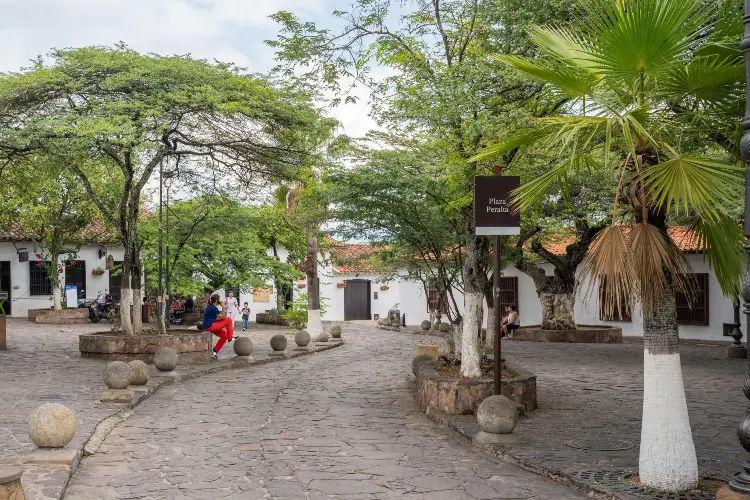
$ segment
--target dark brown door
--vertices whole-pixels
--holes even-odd
[[[0,292],[3,292],[2,296],[7,293],[7,299],[1,303],[4,311],[7,315],[11,315],[11,276],[10,272],[11,266],[11,261],[0,261]]]
[[[73,285],[77,287],[78,298],[86,298],[86,292],[85,288],[86,284],[86,268],[85,261],[81,260],[76,260],[74,264],[70,261],[66,262],[65,277],[65,285]],[[72,308],[77,306],[77,304],[67,306]]]
[[[362,280],[357,279],[353,280],[349,280],[345,289],[344,305],[345,309],[345,321],[358,320],[367,320],[371,319],[370,306],[370,294],[371,282],[368,280]]]

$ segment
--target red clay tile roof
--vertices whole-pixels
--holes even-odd
[[[685,227],[678,226],[668,228],[668,234],[673,241],[681,251],[688,253],[694,253],[699,251],[697,238],[691,230]],[[555,255],[564,255],[566,251],[567,246],[575,241],[573,237],[566,235],[552,235],[542,239],[543,246],[548,250]]]
[[[92,223],[85,227],[78,236],[85,242],[93,244],[103,244],[112,243],[116,241],[114,234],[101,220],[94,220]],[[0,241],[13,242],[34,240],[37,236],[31,231],[23,227],[16,223],[11,223],[10,226],[0,227]]]
[[[336,243],[329,247],[333,262],[333,268],[340,273],[369,273],[374,271],[374,266],[366,261],[373,257],[380,249],[376,246],[365,244],[348,244],[330,240]]]

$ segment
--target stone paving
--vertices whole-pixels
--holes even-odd
[[[80,449],[100,421],[121,409],[123,405],[115,403],[99,403],[99,397],[106,388],[101,377],[106,362],[92,359],[82,359],[78,350],[78,334],[108,330],[106,325],[39,325],[22,318],[7,318],[8,349],[0,352],[0,467],[22,464],[27,455],[35,448],[28,435],[28,419],[31,412],[40,405],[49,402],[62,403],[75,411],[77,419],[77,433],[67,448]],[[69,471],[68,466],[36,466],[25,464],[23,482],[28,498],[39,500],[58,497],[67,482]],[[265,359],[270,351],[269,340],[273,334],[290,331],[286,328],[254,325],[250,333],[237,332],[241,335],[248,335],[253,339],[256,359]],[[220,359],[227,360],[235,356],[229,344],[220,354]],[[207,365],[178,365],[178,370],[186,371]],[[293,337],[289,337],[289,343],[293,344]],[[152,375],[157,375],[152,365]]]
[[[418,409],[406,378],[416,343],[425,339],[414,336],[380,331],[358,325],[344,325],[345,346],[338,349],[289,361],[206,376],[164,389],[138,407],[131,418],[116,428],[107,438],[97,453],[84,459],[67,492],[65,499],[286,499],[320,500],[325,498],[366,499],[401,498],[407,500],[520,499],[574,499],[586,496],[504,462],[497,462],[458,441],[427,419]]]

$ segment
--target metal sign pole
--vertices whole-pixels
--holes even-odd
[[[502,362],[501,347],[501,327],[502,315],[499,309],[500,297],[500,276],[501,272],[500,251],[500,236],[494,235],[494,266],[493,289],[493,306],[495,309],[493,331],[494,329],[494,395],[501,395],[502,375],[502,371],[501,366]]]

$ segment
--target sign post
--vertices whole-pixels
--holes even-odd
[[[520,187],[520,176],[474,176],[474,207],[475,231],[477,235],[494,235],[494,261],[493,302],[495,309],[494,322],[492,326],[494,333],[494,381],[493,394],[501,395],[502,374],[501,369],[502,360],[501,351],[501,330],[502,314],[499,310],[500,296],[500,275],[501,271],[500,252],[500,235],[520,235],[520,215],[510,208],[510,204],[512,191]]]

